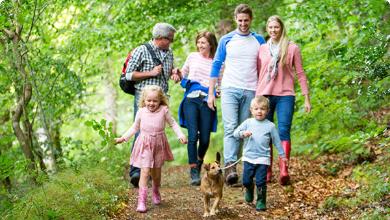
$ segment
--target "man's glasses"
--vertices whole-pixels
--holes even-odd
[[[174,38],[172,37],[163,37],[163,39],[165,39],[171,42],[171,44],[174,40]]]

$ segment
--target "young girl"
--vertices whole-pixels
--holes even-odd
[[[242,182],[246,189],[245,196],[245,202],[252,203],[254,199],[254,189],[253,178],[256,178],[257,195],[256,210],[261,211],[266,210],[266,190],[267,192],[266,178],[268,166],[270,165],[271,151],[269,146],[270,142],[274,143],[278,150],[281,159],[287,164],[287,160],[275,125],[270,121],[266,119],[269,108],[269,100],[263,96],[257,96],[250,102],[250,110],[253,117],[246,120],[234,131],[233,135],[237,138],[248,138],[243,148],[243,178]]]
[[[171,115],[168,109],[168,102],[161,87],[155,85],[145,86],[142,92],[139,105],[140,107],[136,115],[135,121],[131,128],[121,137],[115,139],[116,143],[121,143],[127,141],[136,133],[140,130],[140,133],[136,141],[131,155],[130,162],[131,165],[141,168],[141,175],[139,183],[139,191],[137,209],[138,212],[147,212],[146,203],[148,187],[147,182],[150,174],[152,178],[152,202],[156,205],[160,204],[161,200],[159,189],[161,181],[161,168],[165,161],[173,161],[173,156],[164,131],[167,122],[173,129],[182,144],[186,144],[187,140],[185,136],[181,131],[180,128]]]

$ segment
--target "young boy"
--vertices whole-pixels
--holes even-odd
[[[287,164],[287,160],[276,128],[273,123],[266,119],[267,114],[269,110],[269,100],[263,96],[257,96],[251,100],[250,109],[253,118],[246,119],[234,132],[234,137],[239,138],[247,138],[243,150],[243,184],[246,187],[245,198],[246,203],[252,203],[254,199],[254,189],[253,178],[256,178],[257,195],[256,208],[257,211],[262,211],[266,210],[266,192],[267,188],[266,183],[266,179],[267,169],[270,164],[270,141],[277,147],[280,156]]]

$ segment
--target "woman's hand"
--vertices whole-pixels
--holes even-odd
[[[182,78],[182,76],[181,72],[178,68],[174,68],[172,71],[172,73],[170,79],[174,81],[175,83],[179,82]]]
[[[305,111],[309,113],[311,112],[311,107],[310,98],[308,94],[306,95],[305,96]]]

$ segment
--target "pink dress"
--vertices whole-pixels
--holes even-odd
[[[161,105],[155,112],[151,112],[145,107],[139,109],[136,115],[135,121],[131,128],[122,136],[127,142],[136,132],[140,131],[140,133],[136,140],[130,159],[130,164],[136,167],[143,168],[161,168],[165,161],[171,161],[174,159],[165,133],[165,127],[167,122],[171,126],[178,137],[181,138],[185,136],[181,131],[178,125],[171,115],[167,106]]]

